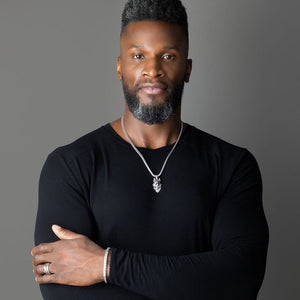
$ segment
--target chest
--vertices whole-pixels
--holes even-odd
[[[153,188],[153,178],[139,157],[130,153],[125,157],[121,157],[117,160],[107,160],[105,165],[102,164],[102,168],[98,168],[99,172],[95,175],[91,191],[91,199],[92,207],[99,233],[99,239],[110,239],[114,237],[116,242],[123,246],[127,243],[129,248],[136,241],[142,241],[137,245],[148,250],[150,246],[155,252],[155,245],[159,245],[160,249],[164,248],[164,254],[169,248],[171,252],[185,244],[193,244],[192,248],[208,244],[217,200],[217,177],[214,168],[208,163],[201,159],[194,157],[188,157],[179,153],[169,160],[161,176],[162,189],[157,194]],[[147,157],[150,166],[158,173],[164,156]]]

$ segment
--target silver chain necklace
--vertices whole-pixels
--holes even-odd
[[[173,147],[167,156],[159,173],[160,174],[155,175],[150,168],[142,154],[140,152],[133,143],[129,137],[125,129],[124,124],[124,119],[122,115],[121,119],[121,123],[123,131],[126,137],[130,143],[133,148],[140,157],[153,178],[153,188],[157,194],[158,193],[159,193],[162,187],[162,185],[160,177],[163,172],[164,169],[168,160],[175,148],[180,139],[183,129],[183,124],[181,121],[181,127],[180,132],[176,141]]]

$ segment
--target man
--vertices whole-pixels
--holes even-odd
[[[45,299],[176,299],[256,299],[264,275],[268,237],[268,229],[263,210],[261,197],[262,191],[260,173],[254,157],[245,149],[229,144],[190,125],[181,122],[181,99],[185,81],[189,81],[193,62],[188,57],[188,26],[186,12],[179,0],[131,0],[126,3],[122,17],[121,52],[117,62],[117,75],[123,86],[126,103],[123,117],[92,132],[65,146],[58,148],[49,155],[41,173],[39,189],[39,205],[36,223],[35,238],[36,247],[32,250],[34,271]]]

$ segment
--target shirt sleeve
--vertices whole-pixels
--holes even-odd
[[[80,167],[79,161],[65,159],[58,151],[54,151],[48,157],[42,169],[39,181],[38,210],[36,220],[34,237],[35,245],[57,241],[58,239],[51,229],[52,224],[57,224],[78,233],[83,234],[94,240],[95,230],[96,227],[93,215],[90,208],[88,183],[86,181],[86,176],[82,175],[87,168],[88,161],[84,161],[85,168]],[[63,300],[102,299],[133,299],[140,300],[146,298],[119,287],[102,282],[91,286],[81,287],[56,284],[43,284],[39,286],[44,300],[50,300],[65,299]]]
[[[212,234],[212,251],[178,256],[161,256],[149,254],[132,252],[125,249],[113,248],[112,252],[109,282],[153,299],[168,299],[237,300],[252,300],[256,298],[264,276],[269,232],[262,205],[262,185],[260,172],[255,159],[248,151],[244,151],[244,155],[239,158],[229,183],[220,196],[214,219]]]
[[[88,207],[88,203],[84,198],[84,192],[81,187],[76,181],[78,177],[73,173],[77,171],[71,168],[59,154],[53,152],[48,157],[42,169],[39,182],[39,192],[38,196],[39,200],[36,221],[34,238],[35,240],[35,245],[59,240],[51,230],[52,224],[57,224],[76,232],[92,237],[93,217]],[[70,288],[69,286],[54,284],[39,285],[44,299],[71,299],[81,293],[82,289],[75,287]]]

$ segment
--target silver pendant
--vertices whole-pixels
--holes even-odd
[[[159,193],[161,189],[162,186],[161,181],[159,177],[154,177],[153,180],[153,189],[157,192],[155,193]]]

